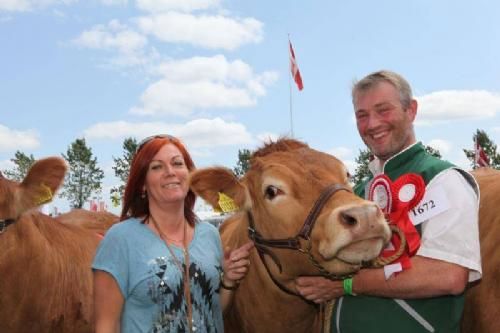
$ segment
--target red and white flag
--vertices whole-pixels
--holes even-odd
[[[90,202],[90,205],[89,210],[95,212],[99,211],[98,210],[98,206],[95,200],[92,199]]]
[[[301,76],[296,60],[293,48],[291,43],[289,40],[290,58],[290,64],[291,74],[299,90],[299,91],[303,90],[303,84]]]
[[[488,167],[490,162],[488,155],[487,155],[483,149],[479,144],[477,140],[475,142],[475,164],[479,167]]]

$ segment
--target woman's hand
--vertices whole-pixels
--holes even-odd
[[[253,242],[249,242],[238,248],[231,251],[227,248],[225,249],[224,256],[224,265],[223,269],[224,271],[223,279],[222,284],[229,287],[234,287],[241,280],[245,277],[248,271],[250,264],[249,256],[251,250],[254,246]]]

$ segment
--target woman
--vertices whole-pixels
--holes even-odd
[[[195,196],[189,189],[188,174],[195,168],[192,159],[181,142],[172,136],[159,135],[147,138],[140,143],[132,163],[124,195],[121,222],[111,228],[97,250],[93,265],[96,333],[119,332],[223,332],[222,313],[230,301],[231,293],[237,288],[239,280],[245,276],[250,262],[248,256],[253,244],[249,243],[223,255],[218,230],[208,223],[198,221],[193,211]]]

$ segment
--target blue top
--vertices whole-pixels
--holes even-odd
[[[107,272],[113,276],[117,283],[125,300],[121,318],[121,332],[127,333],[146,332],[187,332],[187,307],[184,295],[183,277],[164,242],[146,225],[136,218],[131,218],[115,225],[109,230],[97,249],[92,268]],[[189,269],[194,333],[223,332],[222,313],[219,296],[220,275],[223,257],[222,247],[218,230],[207,222],[196,222],[192,241],[189,246],[189,255],[190,265]],[[179,262],[184,265],[184,257],[182,249],[174,245],[170,245]]]

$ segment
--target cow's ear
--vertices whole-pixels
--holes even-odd
[[[241,208],[245,205],[246,195],[246,188],[238,179],[230,169],[219,167],[213,167],[196,170],[191,174],[190,183],[191,188],[196,194],[202,198],[214,208],[218,210],[222,210],[219,204],[219,193],[223,193],[232,199],[237,206]]]
[[[34,163],[27,175],[21,184],[22,192],[22,200],[30,206],[35,207],[51,201],[56,190],[60,187],[63,182],[67,167],[63,159],[56,157],[51,157],[40,160]]]

